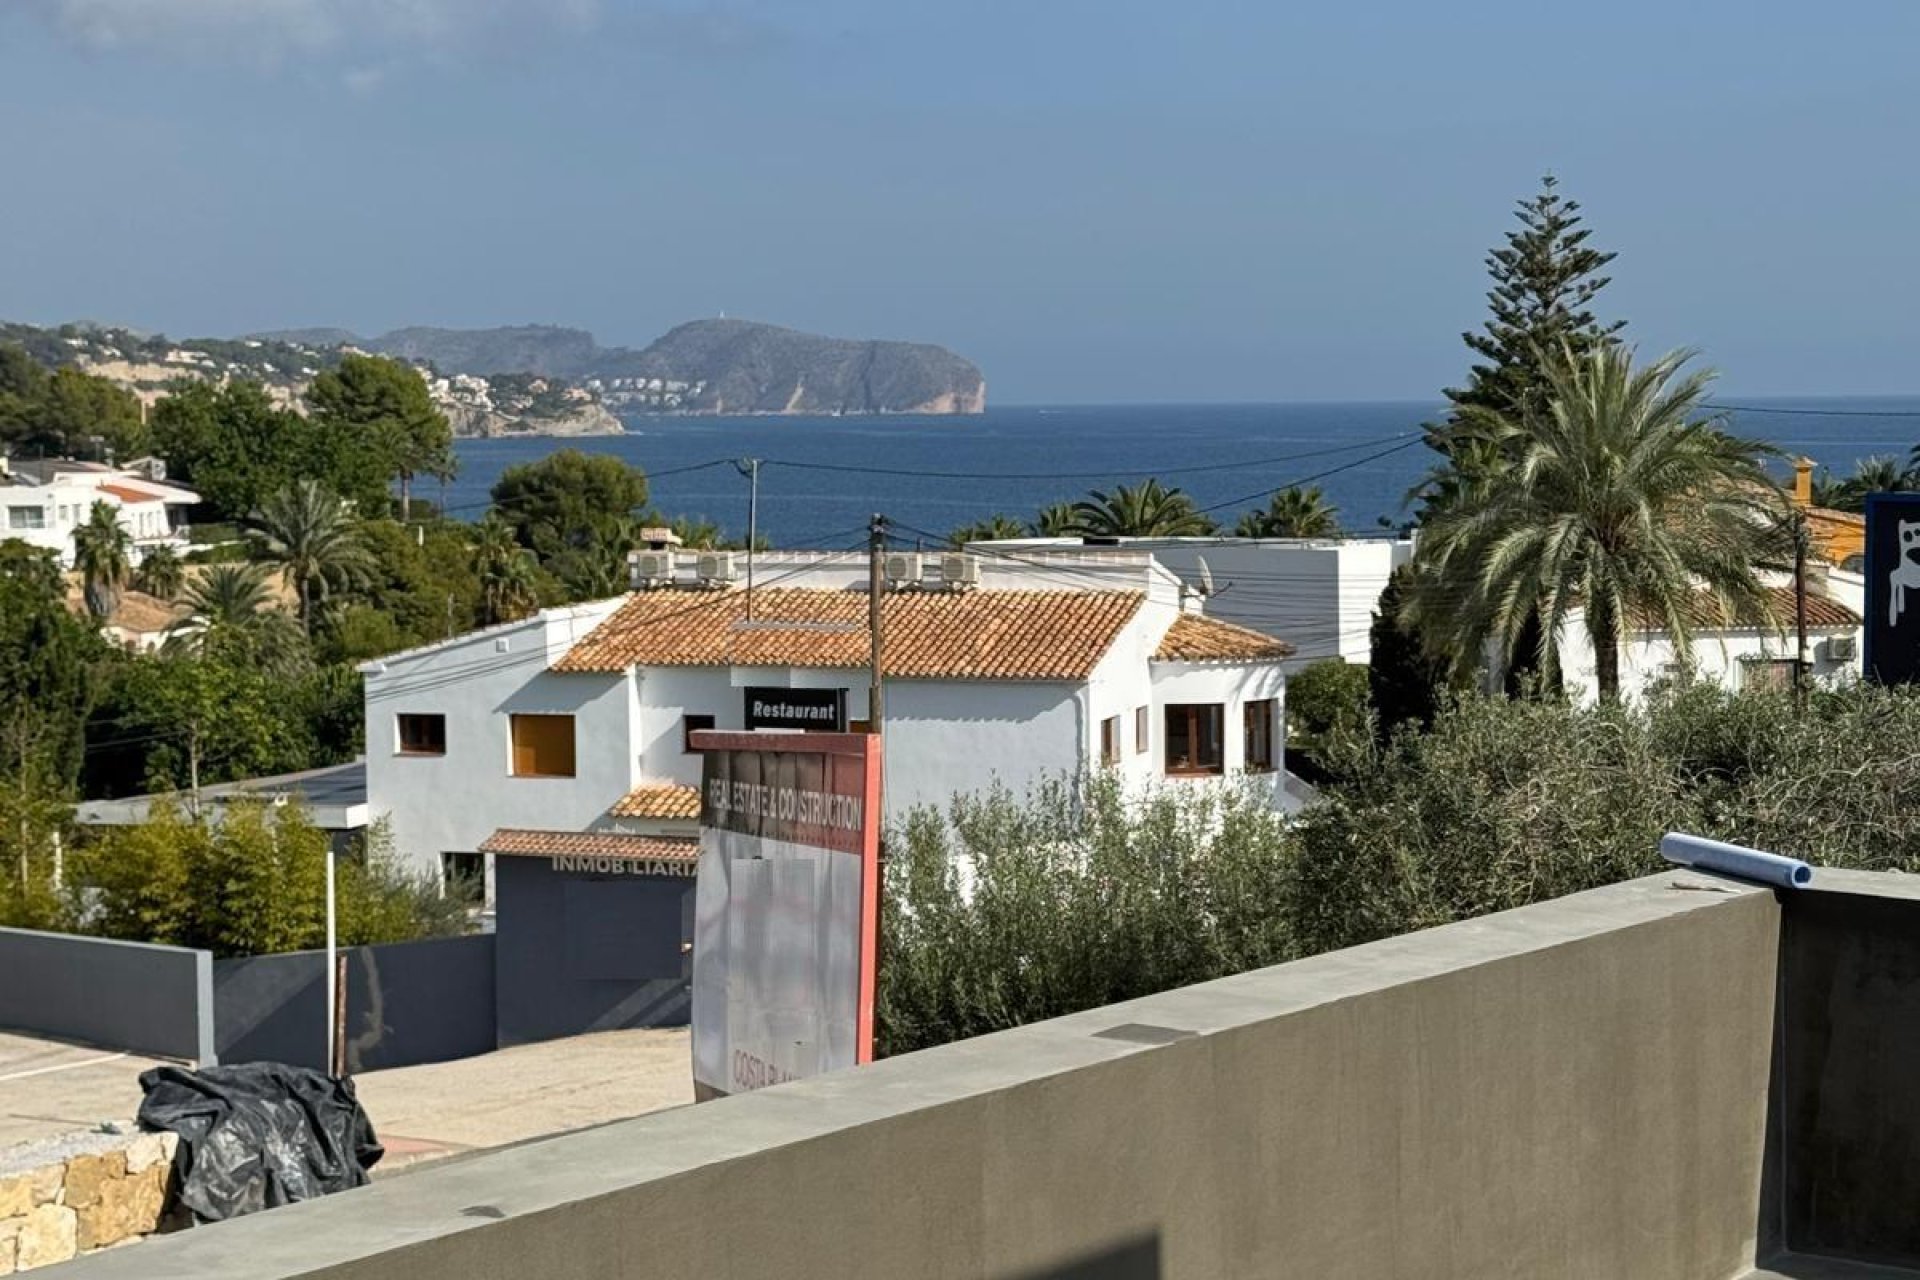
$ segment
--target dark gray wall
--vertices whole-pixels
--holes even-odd
[[[1920,900],[1835,892],[1799,892],[1785,895],[1781,972],[1782,1036],[1776,1061],[1775,1132],[1786,1245],[1789,1249],[1920,1267],[1920,1044]]]
[[[681,945],[691,940],[694,879],[556,872],[545,858],[501,857],[496,859],[496,960],[499,1045],[505,1046],[600,1030],[686,1025],[690,1014],[690,967]]]
[[[211,953],[191,949],[13,929],[0,929],[0,1027],[146,1054],[211,1062],[214,1050]]]
[[[487,1052],[494,1048],[494,938],[477,936],[347,949],[347,1066],[355,1072],[441,1061]],[[307,952],[216,960],[213,975],[216,1036],[221,1060],[229,1063],[268,1060],[325,1070],[325,952]]]

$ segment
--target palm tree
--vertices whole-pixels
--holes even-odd
[[[266,539],[268,557],[280,565],[283,576],[299,597],[298,614],[303,628],[311,635],[316,602],[365,580],[374,563],[342,498],[311,479],[303,479],[270,497],[251,522]]]
[[[1073,503],[1059,500],[1041,509],[1030,527],[1034,535],[1044,537],[1074,536],[1078,533],[1077,518]]]
[[[134,575],[133,581],[137,589],[162,600],[172,601],[180,594],[184,586],[184,570],[179,558],[169,547],[161,546],[149,550]]]
[[[538,585],[532,553],[520,545],[513,526],[494,512],[490,512],[474,528],[475,571],[481,583],[483,624],[490,625],[527,616],[539,605]]]
[[[1855,472],[1834,487],[1832,505],[1839,509],[1857,512],[1864,510],[1866,497],[1871,493],[1913,491],[1917,482],[1914,466],[1903,467],[1894,457],[1874,456],[1856,461]],[[1915,450],[1916,463],[1920,463],[1920,447]]]
[[[169,629],[164,648],[168,653],[206,656],[217,653],[233,656],[276,672],[294,671],[305,664],[304,642],[299,628],[276,604],[268,582],[269,570],[259,565],[230,563],[213,565],[185,589],[181,601],[191,609],[189,615]]]
[[[120,521],[116,507],[102,500],[94,502],[88,521],[75,531],[75,566],[82,576],[87,609],[96,620],[103,622],[115,612],[131,575],[130,559],[131,537]]]
[[[1235,528],[1237,536],[1260,538],[1305,538],[1330,536],[1339,533],[1337,512],[1327,501],[1319,487],[1290,486],[1273,494],[1266,509],[1246,512]]]
[[[1678,351],[1636,370],[1631,349],[1611,345],[1561,360],[1549,373],[1547,409],[1522,422],[1490,410],[1470,410],[1476,426],[1514,462],[1506,476],[1434,514],[1423,529],[1408,609],[1431,643],[1463,668],[1473,666],[1490,643],[1500,658],[1511,662],[1531,619],[1538,618],[1537,651],[1544,672],[1553,670],[1553,646],[1571,610],[1581,606],[1595,653],[1600,696],[1618,700],[1620,636],[1637,622],[1666,631],[1681,659],[1688,657],[1702,591],[1720,612],[1741,623],[1774,623],[1757,567],[1782,554],[1782,495],[1762,467],[1771,446],[1727,435],[1703,410],[1711,372],[1681,372],[1691,353]]]
[[[1013,540],[1025,537],[1027,533],[1026,527],[1016,518],[1002,514],[996,514],[987,518],[955,529],[947,537],[951,544],[958,546],[973,542]]]
[[[1217,529],[1213,521],[1196,510],[1191,498],[1179,489],[1166,489],[1157,479],[1149,479],[1134,487],[1119,486],[1110,492],[1096,491],[1074,504],[1075,532],[1095,536],[1169,537],[1211,534]]]

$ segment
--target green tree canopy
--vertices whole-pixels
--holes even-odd
[[[114,613],[131,577],[131,537],[120,521],[118,508],[102,499],[93,503],[88,520],[74,532],[75,567],[81,575],[87,607],[96,619],[104,621]]]
[[[155,406],[151,417],[155,450],[169,463],[169,477],[193,488],[222,519],[245,520],[271,496],[305,476],[333,482],[323,465],[327,460],[313,424],[294,411],[276,404],[262,383],[238,380],[218,386],[200,381],[180,382]]]
[[[1333,536],[1339,533],[1338,513],[1318,487],[1289,486],[1273,494],[1266,508],[1247,512],[1234,528],[1237,536],[1263,538],[1304,538]]]
[[[300,623],[311,634],[314,624],[316,603],[339,591],[364,584],[375,567],[361,530],[339,496],[307,478],[270,497],[253,519],[253,524],[264,538],[267,558],[279,564],[286,581],[298,593]]]
[[[955,545],[964,545],[971,542],[1000,541],[1027,537],[1027,527],[1015,517],[1002,514],[996,514],[987,518],[954,529],[948,536],[948,541]]]
[[[20,346],[0,345],[0,445],[45,456],[96,458],[109,454],[124,461],[147,448],[147,435],[139,398],[112,382],[69,366],[48,372]]]
[[[1616,255],[1593,248],[1577,202],[1561,197],[1556,178],[1546,175],[1536,195],[1517,204],[1518,226],[1485,260],[1493,285],[1487,296],[1490,313],[1481,330],[1461,334],[1476,359],[1465,386],[1444,391],[1452,409],[1447,422],[1429,427],[1426,442],[1443,456],[1419,493],[1427,510],[1443,506],[1461,488],[1507,465],[1506,452],[1488,450],[1469,410],[1487,411],[1521,420],[1544,411],[1549,365],[1565,351],[1577,358],[1612,341],[1625,322],[1598,320],[1590,305],[1611,279],[1601,273]]]
[[[306,392],[315,425],[343,450],[342,457],[370,458],[381,476],[377,494],[364,493],[365,483],[348,483],[348,475],[335,473],[336,486],[354,501],[363,515],[384,514],[385,483],[396,476],[400,480],[403,517],[411,514],[411,483],[416,474],[447,478],[456,470],[449,421],[434,405],[420,372],[399,361],[382,356],[348,355],[334,368],[319,373]]]
[[[133,575],[133,583],[136,589],[162,600],[171,601],[179,595],[185,586],[184,568],[179,557],[169,546],[156,546],[148,550]]]
[[[1087,498],[1074,503],[1075,533],[1096,536],[1173,537],[1211,534],[1217,529],[1213,521],[1196,510],[1191,497],[1178,488],[1169,489],[1153,478],[1134,486],[1119,486],[1110,491],[1092,491]]]
[[[1464,668],[1472,669],[1490,643],[1503,663],[1512,660],[1533,621],[1542,671],[1553,671],[1555,641],[1576,607],[1595,648],[1599,693],[1608,701],[1619,696],[1619,639],[1642,620],[1665,631],[1684,660],[1699,618],[1696,595],[1704,590],[1728,616],[1744,623],[1775,624],[1758,568],[1782,555],[1781,495],[1762,467],[1771,447],[1725,434],[1704,408],[1710,372],[1682,373],[1687,353],[1674,353],[1636,369],[1629,349],[1603,344],[1548,370],[1547,409],[1527,419],[1477,407],[1469,411],[1473,428],[1515,458],[1511,474],[1476,499],[1434,514],[1424,526],[1408,603],[1411,618]]]
[[[645,508],[649,489],[644,472],[615,456],[565,448],[532,462],[508,466],[491,489],[491,499],[501,518],[512,525],[520,542],[545,558],[566,549],[588,546],[602,531],[600,525],[609,518],[631,520]]]

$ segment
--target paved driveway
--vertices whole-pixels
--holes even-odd
[[[0,1033],[0,1148],[98,1127],[104,1121],[130,1122],[142,1096],[136,1078],[156,1060],[113,1051]]]
[[[692,1101],[689,1036],[685,1029],[607,1032],[512,1048],[457,1061],[366,1073],[354,1078],[357,1093],[391,1155],[379,1168],[384,1172],[433,1157],[513,1143],[613,1121]],[[137,1076],[156,1062],[139,1056],[0,1033],[0,1147],[97,1128],[104,1121],[130,1122],[141,1102]]]

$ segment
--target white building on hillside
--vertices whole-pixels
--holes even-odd
[[[164,547],[183,553],[188,545],[185,509],[201,501],[198,494],[136,470],[70,460],[12,461],[0,456],[0,506],[4,506],[0,535],[56,552],[62,566],[71,568],[75,555],[74,532],[89,520],[95,503],[104,502],[113,508],[132,541],[130,560],[137,566],[153,548]]]
[[[696,729],[747,729],[751,691],[827,691],[856,731],[868,716],[867,561],[854,555],[769,554],[758,557],[752,602],[724,558],[706,582],[683,578],[617,599],[562,609],[365,664],[369,811],[389,820],[397,848],[413,858],[471,873],[486,852],[563,852],[586,831],[629,835],[657,850],[660,838],[690,839],[696,827],[701,760],[688,741]],[[1270,789],[1275,806],[1292,806],[1282,763],[1286,642],[1198,614],[1179,580],[1145,553],[1111,553],[1032,566],[970,557],[889,557],[899,579],[885,594],[885,797],[890,816],[1001,783],[1019,793],[1041,778],[1107,765],[1137,786],[1164,779],[1191,786],[1250,774]],[[664,562],[690,567],[697,557],[668,551]]]
[[[1669,634],[1662,628],[1642,626],[1629,632],[1620,640],[1620,681],[1623,700],[1638,701],[1653,684],[1685,676],[1734,689],[1791,689],[1798,645],[1792,584],[1776,575],[1771,582],[1772,611],[1780,621],[1776,627],[1735,626],[1710,594],[1702,591],[1694,601],[1691,663],[1681,661]],[[1815,569],[1808,586],[1807,613],[1809,675],[1816,685],[1831,687],[1857,678],[1861,669],[1860,575]],[[1584,705],[1598,699],[1597,663],[1582,610],[1572,611],[1562,633],[1559,653],[1564,685]],[[1502,672],[1488,672],[1489,688],[1500,687]]]
[[[1406,537],[1252,538],[1224,537],[1130,538],[1115,539],[1031,538],[970,544],[969,550],[985,556],[1040,561],[1063,555],[1078,559],[1102,554],[1145,552],[1197,590],[1212,584],[1205,606],[1207,615],[1287,638],[1297,651],[1288,668],[1332,657],[1363,664],[1369,662],[1372,615],[1393,571],[1411,558],[1414,543]]]

